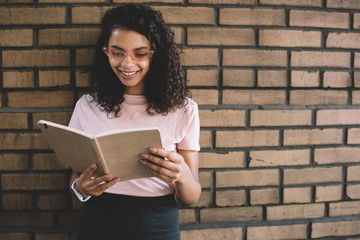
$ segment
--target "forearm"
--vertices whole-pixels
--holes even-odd
[[[200,196],[201,192],[201,186],[199,182],[190,174],[187,178],[180,182],[175,182],[176,197],[179,200],[184,204],[188,206],[189,206],[197,202]]]

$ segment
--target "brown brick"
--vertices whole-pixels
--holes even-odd
[[[42,3],[61,3],[59,2],[64,3],[104,3],[107,1],[105,0],[40,0],[37,2]]]
[[[327,28],[349,28],[349,13],[337,12],[312,11],[310,10],[290,10],[290,26],[314,27]]]
[[[336,52],[316,51],[292,51],[291,56],[291,66],[294,67],[337,67],[350,68],[350,53],[346,52]]]
[[[174,40],[176,44],[182,44],[183,40],[181,39],[183,39],[182,34],[183,36],[183,28],[181,27],[171,27],[171,29],[174,33],[175,34],[174,36]]]
[[[4,239],[19,240],[30,240],[30,234],[28,233],[0,233],[0,239]],[[21,1],[16,1],[19,2]]]
[[[297,184],[319,183],[332,182],[341,182],[342,176],[342,172],[341,167],[330,167],[326,168],[316,168],[294,169],[285,169],[284,172],[284,184],[288,185]]]
[[[232,207],[228,208],[216,208],[204,209],[200,210],[200,214],[201,222],[205,223],[210,222],[228,222],[251,221],[257,221],[262,219],[262,208],[260,207]]]
[[[34,76],[33,71],[23,71],[19,72],[3,72],[3,84],[4,88],[33,88],[34,86]]]
[[[204,4],[247,4],[249,5],[254,4],[255,0],[189,0],[189,3]]]
[[[156,2],[163,3],[182,3],[182,1],[180,0],[134,0],[130,2],[133,3],[152,3]],[[114,3],[129,3],[129,0],[114,0]]]
[[[292,219],[311,218],[315,218],[324,217],[325,211],[325,205],[320,203],[316,203],[314,204],[304,204],[276,206],[272,207],[267,207],[267,219],[270,220],[279,220]]]
[[[75,24],[83,24],[96,23],[100,23],[101,18],[104,14],[111,7],[73,7],[71,10],[72,23]]]
[[[347,172],[347,181],[360,181],[360,166],[349,166]]]
[[[188,28],[188,33],[187,37],[188,41],[187,40],[188,45],[223,45],[244,46],[252,46],[254,43],[254,33],[252,29],[223,28],[205,28]]]
[[[318,87],[319,85],[320,72],[318,71],[291,71],[291,86],[294,87]]]
[[[163,6],[161,7],[157,7],[154,9],[160,10],[163,16],[166,23],[171,24],[214,24],[215,22],[215,15],[214,10],[213,8],[203,7],[177,7],[167,6]]]
[[[356,52],[354,56],[354,67],[356,68],[360,68],[360,52]]]
[[[306,165],[310,163],[310,151],[306,149],[299,149],[295,150],[270,150],[254,151],[250,151],[249,155],[250,159],[249,167],[261,167],[284,166],[289,166]]]
[[[240,227],[232,227],[228,228],[217,228],[209,229],[189,230],[182,230],[180,233],[181,239],[186,240],[191,240],[195,239],[200,240],[231,239],[236,240],[242,239],[242,228]]]
[[[72,113],[70,112],[46,112],[44,113],[33,113],[33,127],[34,129],[38,128],[37,123],[40,120],[46,120],[50,121],[67,126],[70,120]]]
[[[211,147],[211,132],[209,131],[200,131],[200,147],[203,148],[207,148]]]
[[[0,10],[0,22],[7,25],[12,24],[65,24],[65,7],[42,7],[36,8],[28,7],[24,8],[20,7],[2,7]]]
[[[359,105],[360,103],[360,91],[352,91],[352,104],[355,105]]]
[[[307,228],[306,224],[295,224],[295,225],[273,226],[265,226],[261,227],[261,226],[248,227],[247,230],[247,240],[271,239],[275,240],[286,239],[306,239],[306,236]]]
[[[65,28],[61,29],[55,28],[57,29],[45,29],[39,31],[39,46],[45,46],[78,45],[95,45],[98,37],[100,33],[100,29],[96,28]]]
[[[22,107],[23,108],[34,108],[57,107],[73,107],[73,93],[69,91],[58,90],[60,91],[43,91],[21,92],[23,91],[15,92],[8,92],[8,103],[9,107],[18,108]]]
[[[51,213],[29,212],[2,212],[0,216],[0,226],[3,227],[52,227],[53,225],[53,214]]]
[[[307,126],[311,125],[311,110],[253,110],[251,112],[250,125],[253,126],[298,126],[300,125]]]
[[[264,9],[258,8],[254,9],[242,8],[224,8],[220,10],[220,24],[225,25],[251,25],[284,26],[285,24],[285,12],[281,9]]]
[[[354,18],[353,25],[354,29],[360,29],[360,13],[354,13]]]
[[[39,153],[38,154],[34,154],[33,159],[33,169],[36,170],[44,171],[49,170],[63,170],[65,169],[60,163],[55,155],[56,154]]]
[[[37,204],[39,209],[42,210],[58,210],[65,209],[70,206],[67,205],[69,205],[68,196],[63,194],[55,194],[51,195],[43,195],[39,196]]]
[[[318,202],[323,202],[340,201],[342,198],[342,186],[340,185],[337,185],[333,186],[317,186],[316,189],[315,201]]]
[[[261,186],[278,185],[278,170],[250,170],[234,171],[216,172],[216,188],[229,187],[252,186]]]
[[[30,194],[3,194],[2,197],[2,207],[6,210],[27,210],[32,209],[32,195]]]
[[[351,77],[349,73],[350,72],[332,72],[328,71],[324,73],[324,80],[323,87],[328,88],[326,87],[335,88],[346,88],[350,87],[351,83]]]
[[[196,70],[190,69],[188,70],[187,71],[187,82],[189,86],[217,86],[218,84],[218,71],[216,70]]]
[[[217,105],[218,103],[218,90],[192,89],[191,91],[193,99],[200,105]]]
[[[286,71],[280,70],[258,70],[258,81],[257,83],[259,87],[286,87],[287,83],[287,75]]]
[[[194,209],[181,209],[179,210],[180,220],[180,224],[192,224],[196,222]]]
[[[79,225],[80,219],[80,212],[61,212],[59,215],[59,226],[62,227],[76,227]]]
[[[356,185],[347,185],[346,190],[347,196],[351,199],[360,199],[360,185],[358,184]]]
[[[40,133],[0,133],[0,142],[3,144],[0,144],[0,150],[18,150],[33,149],[49,149],[49,146],[46,141]]]
[[[3,57],[3,67],[36,67],[65,66],[69,66],[70,62],[70,55],[68,50],[5,50],[2,55]]]
[[[360,214],[360,201],[351,201],[349,202],[341,202],[329,203],[329,216],[338,216],[351,215],[355,215]]]
[[[199,172],[199,181],[203,189],[204,188],[210,188],[211,186],[211,173],[209,172]]]
[[[1,154],[0,155],[0,170],[3,171],[23,170],[27,170],[29,166],[29,156],[26,154],[14,154],[8,153],[10,154],[3,153]]]
[[[341,144],[342,142],[342,136],[343,132],[342,129],[304,129],[296,130],[298,129],[294,130],[285,130],[284,133],[284,145],[288,146],[299,145],[312,145],[333,144]]]
[[[305,0],[307,1],[301,0],[261,0],[261,4],[265,5],[266,4],[275,5],[279,5],[284,6],[282,5],[297,6],[302,6],[317,7],[321,7],[322,5],[322,0]]]
[[[76,65],[79,66],[91,66],[93,62],[94,56],[95,53],[93,49],[80,49],[76,51]]]
[[[323,222],[313,223],[312,225],[311,238],[318,238],[325,237],[330,236],[328,237],[341,236],[350,236],[360,234],[360,227],[359,229],[360,221],[358,220],[353,220],[353,221],[331,222]]]
[[[280,105],[285,104],[286,98],[285,91],[281,90],[223,90],[223,104],[236,105]]]
[[[72,233],[36,233],[35,238],[35,240],[76,240],[77,235]]]
[[[3,190],[67,190],[67,178],[66,174],[59,174],[53,173],[51,174],[3,174],[1,177],[1,185]]]
[[[259,46],[268,46],[289,47],[321,47],[321,31],[311,31],[289,30],[273,30],[268,29],[264,30],[259,30]]]
[[[224,191],[216,191],[216,205],[221,207],[234,206],[241,206],[245,205],[246,201],[246,195],[245,190],[228,190]]]
[[[279,190],[275,188],[268,188],[264,189],[258,189],[250,190],[250,201],[251,205],[276,204],[280,203],[279,202]]]
[[[79,70],[81,71],[76,71],[76,87],[89,87],[90,85],[90,72],[88,71],[83,71]]]
[[[296,188],[284,188],[283,192],[283,196],[284,200],[282,201],[286,204],[293,203],[310,203],[311,199],[311,188],[309,187],[301,187]]]
[[[244,152],[230,152],[225,154],[201,152],[199,155],[199,167],[202,168],[243,168],[244,166]]]
[[[184,53],[182,61],[184,66],[195,66],[212,65],[216,66],[218,63],[218,49],[214,48],[204,48],[198,49],[192,48],[190,49],[184,49]]]
[[[360,73],[359,71],[355,71],[354,74],[354,87],[355,87],[359,88],[360,86]],[[350,81],[352,80],[350,79],[349,79]]]
[[[255,131],[216,131],[216,147],[245,147],[266,146],[277,146],[279,143],[279,132],[276,130],[259,130]]]
[[[290,92],[290,104],[293,105],[346,105],[347,103],[348,93],[347,91],[337,90],[293,90],[291,91]]]
[[[356,0],[328,0],[327,3],[327,8],[339,8],[358,9],[360,8],[360,3]]]
[[[254,75],[253,70],[233,69],[224,69],[223,72],[223,86],[227,86],[244,87],[250,87],[254,86]]]
[[[211,205],[212,193],[209,191],[202,191],[199,199],[195,204],[191,205],[191,207],[209,207]]]
[[[360,129],[354,128],[352,128],[348,130],[348,138],[347,140],[348,144],[359,144],[360,142]]]
[[[319,125],[349,125],[360,124],[360,110],[358,109],[334,109],[330,110],[319,110],[317,113],[317,120],[316,124]]]
[[[245,126],[245,111],[243,110],[200,110],[199,112],[200,118],[200,122],[202,127],[236,127]]]
[[[17,46],[32,46],[33,44],[33,30],[31,29],[14,29],[10,30],[4,29],[6,30],[0,30],[0,46],[4,47]]]
[[[28,123],[27,114],[25,113],[0,113],[0,129],[27,129],[28,127]]]
[[[68,71],[40,71],[39,74],[39,86],[42,87],[53,87],[70,85],[70,72]]]
[[[354,162],[358,162],[360,159],[359,160],[360,154],[360,148],[341,147],[339,148],[327,148],[315,149],[314,158],[316,163],[319,164],[328,164],[341,163]]]
[[[347,33],[336,32],[332,33],[329,33],[327,39],[327,47],[329,48],[333,47],[338,48],[359,48],[360,42],[360,34],[358,33]]]
[[[250,49],[223,49],[223,66],[262,66],[285,67],[287,64],[287,55],[286,51],[282,50],[272,50]]]

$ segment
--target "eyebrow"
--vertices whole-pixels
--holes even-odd
[[[141,50],[145,49],[149,50],[149,48],[145,46],[141,46],[143,47],[140,47],[133,50]],[[119,47],[115,45],[111,45],[110,47],[115,48],[121,50],[125,52],[125,50],[120,47]]]

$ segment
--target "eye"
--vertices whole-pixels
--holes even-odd
[[[147,57],[147,56],[149,52],[136,52],[135,51],[134,56],[139,59],[143,59],[143,58]]]
[[[125,53],[121,51],[115,50],[110,50],[111,54],[115,57],[120,58],[124,57]]]

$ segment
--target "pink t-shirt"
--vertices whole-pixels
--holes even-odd
[[[146,113],[147,103],[145,96],[124,94],[125,100],[121,105],[121,113],[120,117],[114,117],[114,113],[107,114],[107,112],[101,110],[97,103],[93,101],[91,96],[87,94],[81,97],[76,104],[69,126],[94,135],[118,129],[126,129],[152,127],[156,127],[159,129],[163,146],[166,150],[173,151],[177,149],[200,151],[199,140],[199,134],[200,128],[198,110],[197,104],[192,100],[188,98],[188,104],[184,107],[169,113],[165,116],[161,114],[157,114],[151,116]],[[174,193],[174,185],[155,177],[123,181],[119,182],[105,191],[108,193],[147,197],[152,196],[161,196]]]

